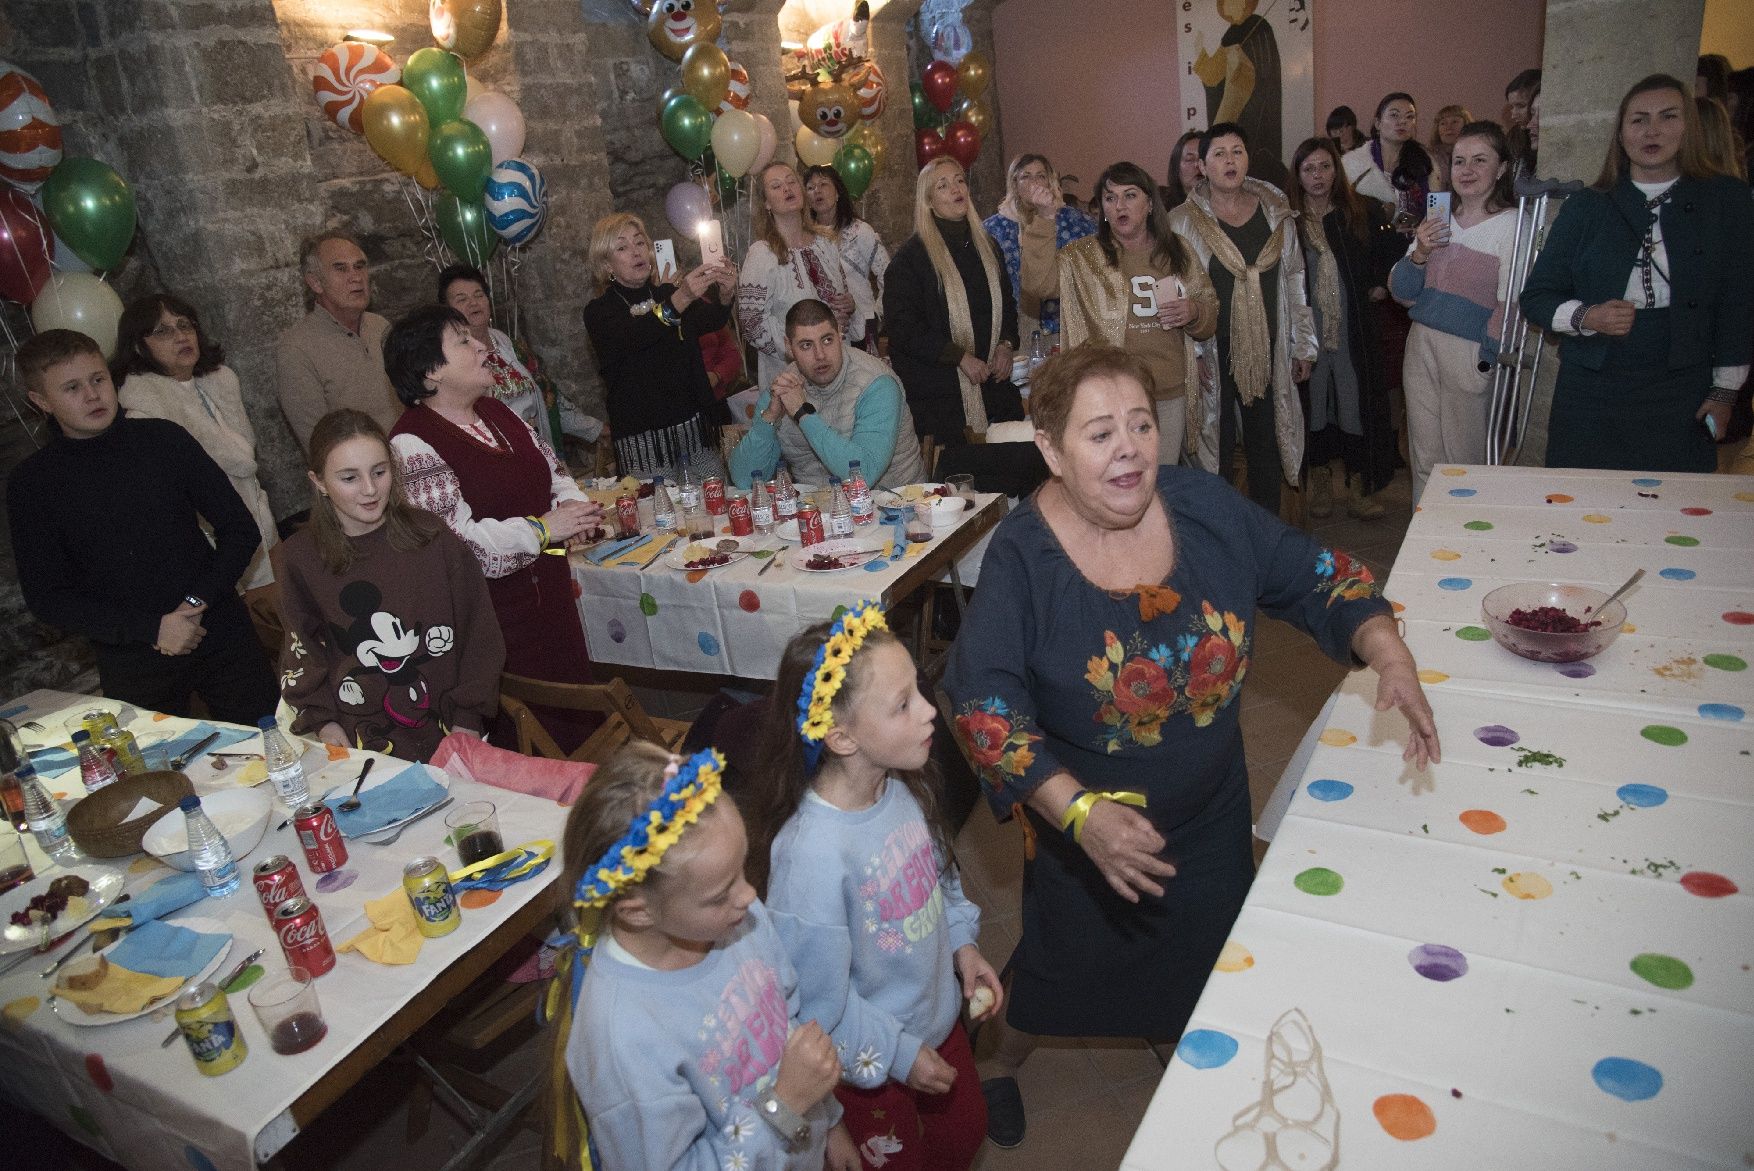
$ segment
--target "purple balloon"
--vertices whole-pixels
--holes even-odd
[[[685,181],[672,186],[666,197],[666,215],[672,225],[678,232],[691,239],[698,233],[700,223],[713,217],[708,192],[698,183]]]

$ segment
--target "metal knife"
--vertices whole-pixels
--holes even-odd
[[[239,978],[252,963],[261,958],[266,949],[258,948],[239,963],[218,985],[222,990]],[[170,1046],[182,1033],[179,1025],[161,1042],[161,1048]]]
[[[172,772],[180,770],[196,757],[209,745],[219,738],[221,732],[215,731],[198,742],[187,751],[169,760],[169,767]]]

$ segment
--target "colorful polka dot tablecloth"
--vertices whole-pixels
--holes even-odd
[[[1388,583],[1438,722],[1445,760],[1422,774],[1401,762],[1405,720],[1373,710],[1375,676],[1355,673],[1343,687],[1221,958],[1122,1167],[1128,1171],[1192,1168],[1476,1168],[1676,1169],[1754,1167],[1754,730],[1746,719],[1754,694],[1754,478],[1443,466],[1436,471]],[[1557,666],[1521,660],[1489,639],[1479,599],[1498,584],[1535,580],[1615,587],[1639,566],[1648,574],[1627,598],[1627,630],[1595,660]]]

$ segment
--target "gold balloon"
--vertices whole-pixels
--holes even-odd
[[[715,44],[698,41],[688,47],[681,59],[681,88],[696,99],[708,111],[716,110],[729,94],[730,75],[729,62],[725,53]]]
[[[498,33],[502,17],[502,0],[434,0],[429,17],[434,38],[440,46],[470,61],[489,49]]]
[[[965,56],[957,67],[959,90],[966,98],[975,99],[985,92],[991,80],[991,65],[983,52],[973,51]]]
[[[422,165],[428,162],[427,147],[429,124],[425,108],[411,91],[399,85],[381,85],[368,96],[362,107],[362,118],[365,138],[378,155],[403,174],[414,175]]]
[[[886,142],[874,122],[863,121],[851,131],[847,140],[861,146],[871,154],[874,166],[874,172],[881,171],[887,147]]]
[[[429,158],[423,160],[412,176],[419,185],[427,190],[435,190],[440,187],[441,182]]]
[[[964,98],[954,109],[953,117],[967,122],[977,130],[983,139],[987,138],[991,133],[994,121],[990,107],[985,101],[974,98]]]
[[[827,166],[832,164],[840,144],[838,140],[825,138],[817,134],[807,126],[800,126],[795,134],[794,145],[799,160],[806,166]]]

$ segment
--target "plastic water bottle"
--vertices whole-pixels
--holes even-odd
[[[762,479],[757,475],[754,480],[750,497],[751,510],[754,529],[757,534],[765,535],[773,533],[775,527],[774,504],[773,499]]]
[[[290,811],[310,803],[308,783],[300,757],[280,731],[274,716],[264,716],[257,723],[262,732],[264,760],[277,795]]]
[[[851,536],[853,529],[853,523],[851,507],[841,481],[836,477],[831,477],[832,496],[826,527],[826,536],[831,539]]]
[[[847,482],[847,487],[852,523],[859,526],[869,525],[876,519],[872,497],[862,470],[861,461],[852,459],[849,463],[849,476]]]
[[[659,533],[673,533],[678,527],[678,516],[669,494],[664,477],[656,477],[654,485],[653,504],[654,530]]]
[[[54,860],[64,865],[71,865],[83,856],[69,835],[65,814],[59,804],[33,771],[20,774],[18,779],[23,796],[27,824],[39,847]]]
[[[199,796],[190,795],[182,799],[179,806],[185,817],[190,854],[209,897],[218,898],[226,897],[240,888],[240,873],[227,842],[204,812]]]
[[[701,486],[694,480],[690,465],[684,459],[680,484],[681,503],[684,512],[691,514],[702,507]]]
[[[1032,371],[1046,360],[1046,353],[1043,340],[1042,332],[1038,329],[1031,332],[1029,359],[1030,370]]]
[[[114,760],[97,745],[88,731],[82,729],[72,733],[72,741],[78,753],[82,783],[89,794],[116,782],[119,776]]]
[[[788,468],[782,463],[776,470],[773,480],[775,487],[775,498],[774,502],[776,521],[782,523],[796,519],[798,508],[798,494]]]

